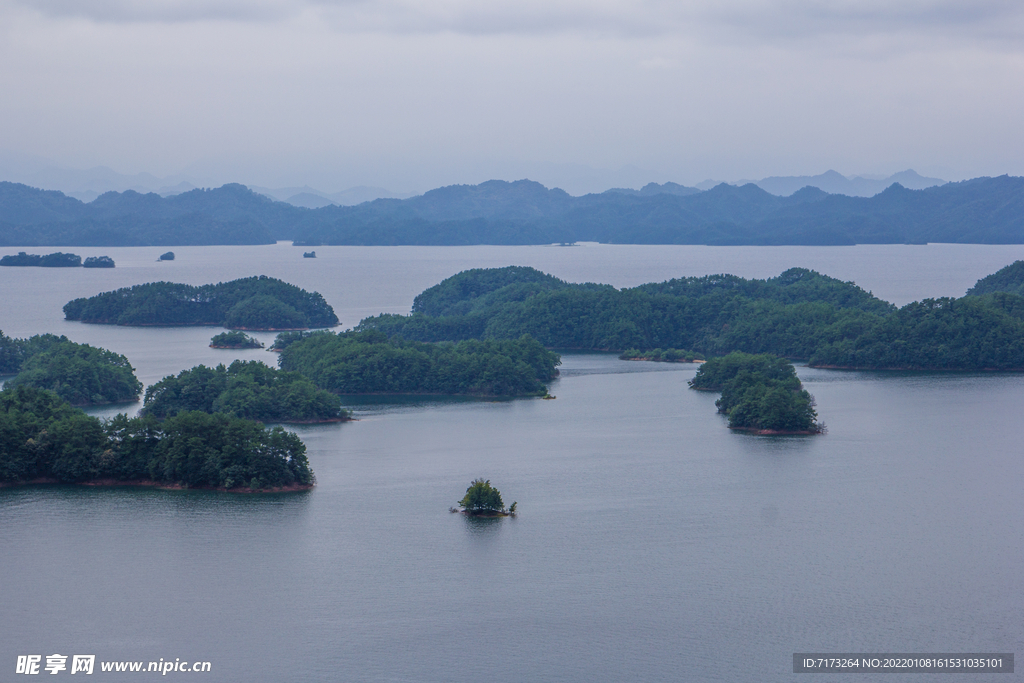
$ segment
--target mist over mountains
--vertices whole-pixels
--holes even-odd
[[[0,179],[21,183],[31,187],[57,191],[88,203],[108,191],[123,192],[130,190],[143,194],[154,193],[167,197],[202,187],[215,187],[238,176],[222,168],[203,163],[163,177],[148,173],[125,174],[103,166],[86,169],[65,168],[50,159],[0,149]],[[659,174],[630,166],[615,171],[598,169],[576,164],[519,164],[520,168],[506,168],[498,177],[530,177],[541,181],[549,187],[563,187],[574,195],[603,191],[610,187],[629,194],[680,193],[711,189],[722,181],[708,180],[690,187],[671,182],[660,184],[647,182]],[[944,183],[941,179],[923,177],[911,169],[887,176],[844,176],[833,169],[821,174],[804,176],[774,176],[756,180],[726,181],[737,186],[752,183],[773,194],[787,197],[806,186],[816,187],[828,193],[852,196],[873,196],[896,182],[909,189],[920,189]],[[330,205],[350,206],[381,198],[407,199],[418,193],[398,191],[393,186],[363,185],[324,190],[322,184],[272,185],[265,183],[245,182],[247,187],[270,198],[304,208],[320,208]],[[484,177],[482,168],[475,168],[462,175]],[[321,183],[332,184],[324,176],[314,173]]]
[[[807,186],[815,187],[828,193],[859,197],[870,197],[882,192],[895,183],[912,190],[918,190],[944,184],[946,180],[924,177],[910,169],[882,178],[869,178],[861,176],[847,177],[833,170],[814,176],[802,176],[768,177],[754,183],[770,193],[782,196],[788,196]]]
[[[864,243],[1024,243],[1024,177],[979,178],[914,190],[895,184],[873,197],[851,197],[806,187],[788,196],[774,195],[753,184],[738,186],[723,183],[704,191],[671,183],[647,185],[640,190],[616,189],[580,197],[527,180],[446,186],[409,199],[380,199],[351,206],[300,207],[270,198],[237,183],[214,189],[196,189],[166,197],[153,193],[107,192],[88,204],[63,194],[0,181],[0,246],[99,246],[241,244],[266,244],[289,239],[300,245],[400,245],[542,244],[584,241],[647,244],[772,245],[842,245]]]

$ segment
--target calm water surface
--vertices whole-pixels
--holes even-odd
[[[1024,508],[1020,500],[1024,471],[1018,427],[1024,376],[889,374],[798,369],[830,429],[824,437],[758,437],[731,433],[713,407],[715,396],[686,390],[694,366],[621,362],[609,355],[565,355],[554,401],[445,401],[356,405],[359,422],[295,428],[305,442],[320,485],[306,494],[243,496],[105,488],[35,487],[0,490],[0,680],[12,680],[17,654],[96,654],[98,660],[208,660],[211,681],[463,681],[484,677],[510,681],[769,681],[808,679],[791,673],[793,651],[1024,652]],[[177,248],[175,263],[155,263],[159,249],[72,249],[83,256],[109,253],[119,267],[105,271],[0,268],[0,329],[15,337],[50,331],[127,354],[145,384],[193,365],[250,357],[274,362],[269,352],[212,350],[206,346],[217,328],[121,328],[64,322],[60,307],[71,298],[156,279],[201,283],[265,273],[323,293],[347,327],[376,312],[406,312],[417,292],[464,268],[527,264],[570,280],[608,282],[619,286],[719,271],[763,278],[800,265],[860,284],[896,304],[928,296],[960,296],[975,280],[1024,255],[1024,247],[924,246],[805,248],[611,247],[317,248],[317,260],[301,260],[301,249],[278,247]],[[517,519],[473,521],[446,512],[476,476],[488,477],[522,511]],[[94,681],[132,678],[96,672]]]

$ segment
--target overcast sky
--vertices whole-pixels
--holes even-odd
[[[108,166],[118,171],[275,186],[308,184],[330,192],[359,184],[415,192],[444,184],[529,177],[579,193],[612,182],[727,180],[824,172],[887,174],[908,168],[947,179],[1024,172],[1024,1],[1012,0],[0,0],[0,151],[9,159],[45,159],[66,167]]]

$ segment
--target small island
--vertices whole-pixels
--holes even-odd
[[[316,483],[301,439],[279,427],[269,429],[257,422],[220,413],[184,412],[162,421],[150,416],[130,418],[123,414],[106,421],[85,414],[52,392],[31,386],[4,387],[0,394],[0,486],[49,483],[147,486],[172,489],[194,488],[236,492],[270,492],[308,490]]]
[[[449,508],[450,512],[460,512],[468,516],[481,517],[491,517],[512,516],[516,515],[517,502],[513,502],[509,509],[505,508],[500,492],[490,484],[490,481],[481,478],[473,481],[467,489],[464,497],[456,504],[458,508]]]
[[[817,421],[814,398],[802,386],[791,363],[786,359],[768,354],[756,355],[734,352],[725,356],[714,358],[703,364],[689,385],[696,390],[722,392],[722,397],[715,402],[719,412],[728,415],[728,428],[763,435],[823,434],[826,430],[825,425]]]
[[[173,251],[169,251],[160,255],[158,259],[160,261],[171,261],[175,260],[175,255]]]
[[[108,256],[100,256],[98,257],[87,257],[83,263],[83,267],[88,268],[114,268],[116,264],[113,259]]]
[[[17,255],[6,255],[0,258],[0,266],[27,267],[75,267],[98,268],[115,268],[115,263],[109,256],[89,257],[83,262],[80,256],[69,253],[57,252],[45,255],[28,254],[20,251]]]
[[[304,252],[303,255],[304,258],[316,258],[316,253],[315,251],[311,251],[309,252]]]
[[[210,347],[220,349],[254,349],[263,348],[264,344],[257,339],[240,331],[228,331],[214,336],[211,340]]]
[[[290,330],[336,326],[339,321],[332,308],[319,293],[306,291],[283,281],[265,276],[258,276],[214,284],[198,286],[166,282],[146,283],[71,301],[64,306],[65,319],[88,323],[145,326],[218,325],[232,329],[253,330]]]
[[[660,362],[699,363],[704,362],[705,359],[703,355],[697,352],[673,348],[665,349],[656,348],[652,350],[642,351],[635,349],[628,349],[619,355],[619,360],[626,360]]]

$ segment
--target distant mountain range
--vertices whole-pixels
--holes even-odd
[[[88,169],[71,169],[59,167],[45,159],[12,154],[0,149],[0,178],[16,179],[28,186],[60,191],[84,202],[90,202],[109,191],[122,192],[130,190],[144,194],[153,193],[166,197],[195,189],[200,185],[209,186],[209,182],[200,180],[192,174],[158,177],[149,173],[125,174],[100,166]],[[318,208],[329,204],[352,205],[379,198],[408,198],[414,193],[395,193],[383,188],[360,186],[332,193],[308,187],[267,188],[249,185],[250,189],[276,200],[307,208]]]
[[[817,188],[831,194],[840,194],[859,197],[871,197],[885,190],[893,184],[898,183],[905,188],[917,190],[945,184],[943,179],[924,177],[909,169],[883,178],[869,178],[861,176],[847,177],[833,170],[814,176],[778,176],[768,177],[758,181],[740,181],[729,184],[740,185],[752,183],[772,194],[783,196],[788,196],[808,186]],[[697,185],[697,189],[707,190],[720,183],[716,181],[706,181]]]
[[[897,183],[873,197],[850,197],[807,186],[787,196],[772,194],[754,184],[735,186],[723,183],[704,191],[671,183],[647,185],[640,190],[617,189],[578,197],[527,180],[448,186],[409,199],[380,199],[351,206],[299,207],[273,199],[233,183],[213,190],[192,190],[168,197],[131,191],[106,193],[87,204],[58,192],[0,182],[0,246],[79,246],[241,244],[265,244],[288,239],[300,245],[400,245],[539,244],[585,241],[644,244],[791,245],[839,245],[863,243],[1024,243],[1024,177],[976,178],[913,191]]]

